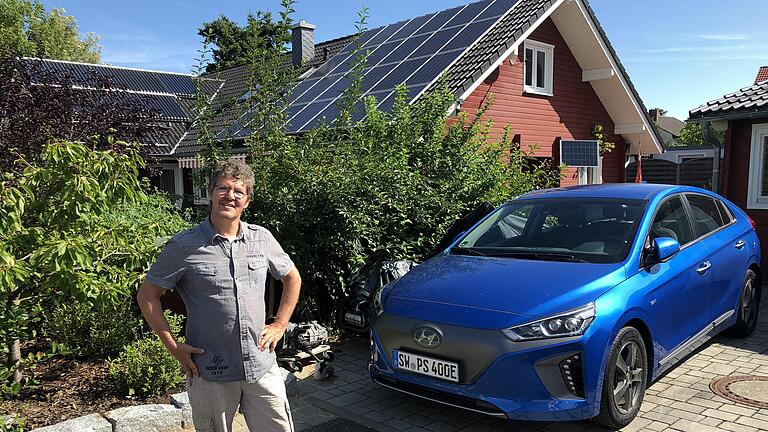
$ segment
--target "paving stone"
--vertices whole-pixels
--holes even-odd
[[[110,411],[103,415],[113,426],[113,432],[156,432],[175,431],[183,427],[182,420],[182,410],[172,405],[158,404],[144,405],[121,408]]]
[[[768,421],[758,419],[744,416],[742,416],[735,420],[737,424],[738,423],[744,425],[751,426],[764,431],[768,430]]]
[[[717,418],[726,421],[735,421],[740,415],[724,411],[712,409],[706,409],[702,414],[706,416]]]
[[[403,431],[406,430],[412,426],[411,424],[397,419],[392,419],[385,421],[383,424],[387,426],[391,427],[397,430]]]
[[[725,422],[719,426],[724,430],[735,432],[757,432],[758,430],[756,428],[735,423]]]
[[[102,416],[96,413],[65,421],[57,424],[36,429],[32,432],[112,432],[112,424]]]
[[[687,420],[681,419],[670,426],[673,428],[681,431],[688,432],[717,432],[720,430],[718,428]]]
[[[344,407],[352,404],[367,399],[364,395],[353,392],[344,394],[328,399],[327,402],[337,406]]]

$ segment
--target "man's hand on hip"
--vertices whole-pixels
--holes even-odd
[[[186,344],[180,343],[174,349],[170,349],[171,354],[180,362],[187,376],[193,378],[199,376],[199,372],[191,357],[192,354],[201,354],[205,352],[205,350],[201,348],[191,346]]]
[[[259,348],[262,352],[268,347],[270,352],[273,352],[279,340],[284,336],[287,326],[278,322],[274,322],[265,326],[261,333],[259,343]]]

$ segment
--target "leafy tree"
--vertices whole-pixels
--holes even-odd
[[[72,76],[44,71],[34,62],[24,62],[13,56],[0,58],[0,169],[7,171],[15,169],[16,161],[21,158],[32,164],[39,160],[45,145],[53,139],[88,142],[96,148],[122,150],[123,146],[115,147],[108,137],[131,142],[146,142],[158,129],[157,114],[145,108],[140,101],[118,97],[111,82],[103,78],[93,77],[93,81],[105,91],[79,90],[73,87]],[[146,158],[149,147],[144,145],[138,151]],[[41,85],[30,85],[33,81]]]
[[[15,55],[92,63],[98,63],[100,59],[99,37],[90,32],[81,40],[75,18],[65,14],[64,9],[53,9],[48,13],[42,4],[35,0],[0,0],[0,55]]]
[[[156,237],[172,235],[186,224],[173,215],[171,202],[160,204],[155,199],[155,217],[138,217],[128,209],[147,204],[150,200],[139,177],[139,170],[145,166],[134,145],[114,141],[111,146],[122,151],[94,150],[87,144],[55,140],[44,147],[41,160],[35,165],[27,165],[22,171],[5,172],[0,183],[0,316],[0,342],[7,350],[9,366],[17,383],[22,380],[20,342],[34,336],[33,326],[41,317],[41,305],[65,301],[73,301],[87,304],[114,303],[134,293],[143,277],[143,272],[157,255]]]
[[[286,39],[285,34],[290,28],[291,21],[283,20],[288,16],[281,13],[281,19],[274,22],[270,12],[258,11],[255,16],[249,12],[246,26],[242,27],[235,22],[223,15],[213,21],[204,23],[197,33],[204,38],[207,43],[213,43],[216,47],[213,51],[213,62],[207,66],[206,72],[210,73],[231,67],[248,64],[252,58],[252,54],[267,50],[282,49],[286,42],[290,41],[290,37]],[[295,2],[291,1],[283,1],[284,7]]]
[[[701,126],[697,123],[686,122],[680,133],[680,137],[676,140],[679,146],[686,146],[699,147],[704,146],[704,140],[702,132]]]

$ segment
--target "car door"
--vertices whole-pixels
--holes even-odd
[[[750,252],[747,245],[746,233],[741,230],[733,217],[723,204],[714,198],[706,195],[689,193],[685,195],[689,207],[697,242],[701,243],[710,253],[707,261],[711,263],[710,271],[712,280],[707,297],[709,300],[711,322],[733,309],[740,291],[749,259]]]
[[[655,264],[646,268],[641,274],[645,274],[652,289],[648,294],[651,310],[655,310],[658,321],[655,326],[661,330],[657,334],[659,340],[667,354],[687,341],[708,324],[710,312],[708,296],[711,282],[707,259],[710,252],[693,242],[694,237],[687,208],[680,194],[668,198],[659,204],[650,227],[646,241],[648,245],[657,237],[670,237],[678,241],[681,245],[680,251],[666,262]]]

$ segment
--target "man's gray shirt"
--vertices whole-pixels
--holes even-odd
[[[186,343],[204,349],[206,353],[192,356],[202,378],[215,381],[227,381],[244,380],[250,383],[258,381],[268,370],[275,361],[274,353],[258,350],[258,341],[265,322],[264,294],[267,269],[275,279],[283,279],[293,267],[293,263],[269,231],[262,227],[242,222],[240,233],[232,242],[217,233],[208,218],[198,226],[175,235],[168,243],[147,275],[147,281],[166,289],[177,289],[187,308]]]

